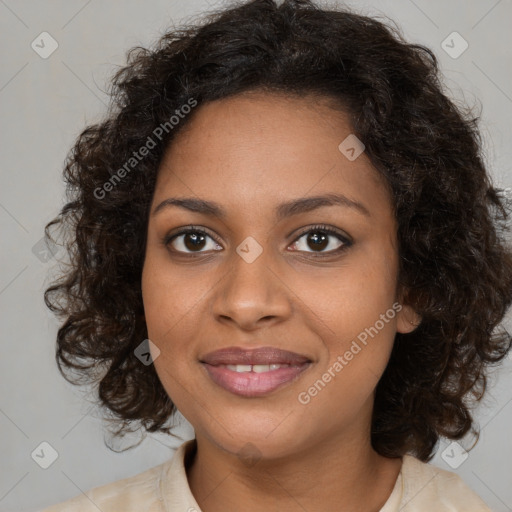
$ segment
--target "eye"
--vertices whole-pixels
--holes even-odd
[[[316,225],[318,226],[309,227],[302,231],[299,236],[290,247],[293,251],[315,253],[320,255],[338,253],[352,245],[351,241],[339,231],[324,225]],[[202,253],[211,250],[218,251],[222,250],[222,246],[218,243],[214,237],[201,227],[189,226],[175,233],[172,233],[164,237],[162,241],[165,246],[170,248],[175,253],[187,254]],[[314,250],[308,251],[308,247]]]
[[[340,232],[329,227],[321,225],[311,227],[301,233],[298,239],[290,246],[296,250],[306,252],[321,253],[319,254],[327,253],[331,254],[340,252],[353,244],[349,239]],[[308,251],[307,246],[313,249],[312,251]]]
[[[164,245],[171,246],[173,251],[183,253],[190,253],[205,252],[201,250],[206,247],[206,250],[219,250],[223,248],[203,229],[191,226],[186,229],[184,229],[174,234],[166,236],[163,241]],[[208,238],[212,242],[208,248]]]

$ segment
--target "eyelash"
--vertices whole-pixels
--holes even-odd
[[[303,254],[304,252],[314,258],[320,258],[340,254],[351,246],[353,242],[340,232],[326,225],[315,225],[301,230],[291,245],[295,244],[301,238],[306,234],[313,232],[322,232],[323,234],[335,236],[338,240],[342,242],[342,245],[336,249],[324,252],[296,251]],[[199,226],[189,226],[182,229],[177,232],[166,235],[162,240],[163,245],[168,247],[171,242],[180,236],[193,233],[196,234],[198,233],[209,237],[218,244],[221,245],[218,239],[203,228]],[[195,257],[199,254],[204,254],[200,251],[192,252],[186,252],[173,250],[174,253],[187,257]]]

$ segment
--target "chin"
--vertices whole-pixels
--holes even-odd
[[[292,429],[295,434],[290,431],[290,424],[285,421],[280,425],[284,418],[269,418],[267,413],[267,417],[258,419],[253,416],[244,419],[236,418],[229,420],[224,416],[223,421],[226,430],[219,425],[215,433],[210,431],[204,434],[212,442],[224,450],[242,459],[250,462],[254,459],[273,459],[288,456],[296,450],[298,440],[296,435],[299,425]],[[211,426],[211,422],[207,425]]]

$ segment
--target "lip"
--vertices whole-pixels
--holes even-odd
[[[230,364],[236,365],[273,364],[282,364],[299,365],[304,363],[311,362],[309,358],[303,355],[296,353],[279,349],[275,347],[262,347],[254,349],[245,349],[238,347],[229,347],[205,354],[200,360],[202,362],[214,366]]]
[[[313,363],[310,359],[303,355],[271,347],[265,347],[249,350],[236,347],[231,347],[206,354],[200,361],[212,380],[219,386],[236,395],[247,397],[256,397],[265,395],[297,379]],[[286,364],[290,366],[259,373],[253,372],[237,372],[226,367],[223,365],[269,365],[272,364]]]

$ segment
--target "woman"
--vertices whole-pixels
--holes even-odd
[[[119,420],[119,436],[135,422],[149,432],[172,432],[168,421],[177,408],[195,428],[195,439],[181,445],[171,460],[138,475],[102,486],[46,511],[222,511],[229,510],[486,511],[489,507],[455,474],[429,465],[440,436],[455,440],[476,431],[470,411],[470,399],[479,400],[485,388],[487,366],[504,358],[512,343],[508,333],[497,329],[512,300],[512,255],[500,231],[509,218],[503,198],[493,186],[480,157],[480,140],[475,120],[455,107],[440,87],[436,58],[429,49],[406,43],[396,31],[375,20],[346,11],[325,11],[307,1],[255,0],[220,12],[201,25],[167,33],[154,49],[135,48],[113,81],[113,105],[106,120],[83,131],[68,159],[64,174],[74,197],[46,230],[57,224],[72,234],[68,247],[73,266],[44,294],[49,307],[66,318],[58,334],[57,360],[62,371],[72,369],[98,382],[99,401]]]

